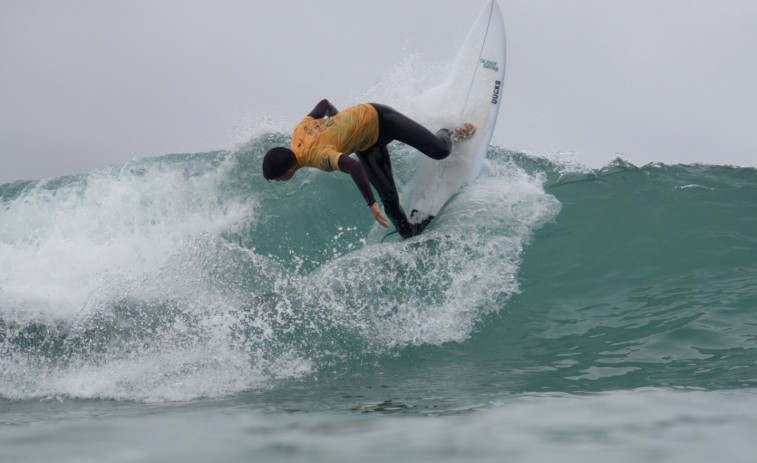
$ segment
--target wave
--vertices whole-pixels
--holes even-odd
[[[0,186],[0,383],[0,396],[11,399],[57,396],[146,400],[184,400],[275,387],[283,381],[337,371],[342,375],[374,366],[377,361],[402,363],[428,348],[442,359],[461,350],[499,372],[508,361],[541,367],[529,383],[503,383],[504,390],[544,388],[546,375],[558,373],[550,387],[559,390],[607,388],[619,377],[637,386],[676,384],[708,364],[703,360],[728,356],[699,385],[717,384],[723,369],[754,360],[754,337],[749,331],[755,299],[757,237],[754,169],[719,166],[634,166],[621,160],[596,171],[492,147],[482,175],[456,195],[424,234],[411,240],[386,242],[348,177],[304,170],[294,182],[269,184],[258,173],[263,154],[271,147],[286,142],[286,136],[270,132],[234,150],[143,159],[78,176]],[[393,162],[401,192],[409,191],[416,153],[393,146]],[[749,383],[746,374],[733,370],[723,382],[732,387]]]

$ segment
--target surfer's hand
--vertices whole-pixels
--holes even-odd
[[[374,202],[370,207],[372,213],[376,221],[385,228],[389,228],[389,224],[386,218],[382,213],[380,208],[378,202]]]

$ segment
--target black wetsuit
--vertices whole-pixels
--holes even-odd
[[[391,163],[387,145],[392,141],[396,140],[411,146],[433,159],[441,160],[449,156],[452,146],[451,138],[447,130],[441,130],[435,135],[426,128],[390,107],[380,104],[370,103],[377,111],[379,118],[379,137],[377,143],[357,155],[372,185],[378,192],[384,206],[385,212],[400,234],[405,238],[419,234],[428,223],[411,224],[400,204],[399,197],[393,177]]]
[[[339,161],[339,169],[351,175],[369,207],[375,201],[368,182],[377,190],[384,206],[385,212],[400,234],[405,238],[419,234],[431,220],[431,217],[419,224],[411,224],[400,204],[399,197],[393,177],[391,163],[387,145],[396,140],[411,146],[434,159],[441,160],[450,155],[452,143],[449,131],[445,128],[434,134],[421,125],[390,107],[380,104],[370,103],[378,112],[379,126],[378,141],[367,149],[356,153],[360,162],[356,162],[347,155],[343,155]],[[326,116],[330,117],[337,114],[337,110],[331,103],[324,99],[308,115],[316,119]]]

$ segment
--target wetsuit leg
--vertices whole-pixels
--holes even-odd
[[[384,206],[385,213],[395,226],[402,237],[408,238],[419,234],[428,223],[428,221],[418,224],[411,224],[400,204],[398,194],[393,177],[389,154],[386,145],[392,141],[396,140],[411,146],[415,148],[431,158],[439,160],[448,157],[453,146],[448,129],[442,129],[435,135],[421,125],[390,107],[384,105],[372,103],[379,116],[379,135],[377,143],[365,151],[356,153],[365,170],[372,185],[378,192]]]
[[[394,140],[402,142],[415,148],[431,158],[439,160],[448,157],[452,148],[452,143],[449,132],[441,129],[436,135],[421,125],[390,107],[380,104],[370,103],[377,111],[379,118],[379,138],[378,145],[385,145]]]
[[[408,221],[404,211],[400,204],[399,197],[393,177],[389,154],[386,145],[375,145],[367,151],[356,153],[367,174],[369,180],[378,193],[384,206],[385,213],[392,222],[402,237],[407,238],[415,235],[414,227]]]

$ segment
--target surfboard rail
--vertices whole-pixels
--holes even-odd
[[[440,161],[424,157],[419,159],[415,178],[409,200],[410,222],[424,229],[439,212],[447,201],[465,184],[477,178],[481,171],[493,133],[501,104],[506,62],[506,42],[504,21],[496,0],[490,0],[481,12],[471,28],[459,51],[451,72],[442,86],[442,97],[447,108],[452,108],[458,124],[471,121],[476,127],[476,133],[469,139],[456,143],[449,157]]]

